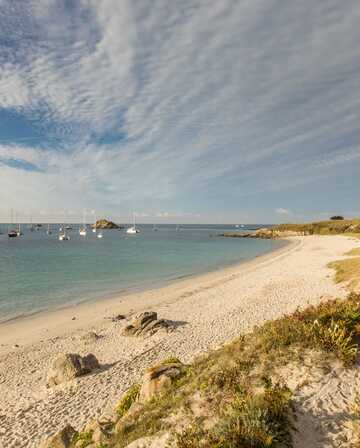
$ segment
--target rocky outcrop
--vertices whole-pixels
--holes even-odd
[[[262,228],[253,232],[247,233],[225,233],[218,235],[223,237],[238,238],[249,238],[272,239],[277,239],[297,236],[301,236],[310,235],[310,232],[306,231],[282,230],[273,229],[269,228]]]
[[[105,219],[100,219],[102,220],[97,220],[96,223],[91,227],[98,229],[117,229],[124,228],[120,226],[111,221],[109,221]]]
[[[176,363],[162,364],[153,367],[148,370],[145,374],[143,378],[142,384],[139,395],[139,402],[145,402],[151,400],[154,396],[162,393],[171,386],[172,382],[182,376],[185,370],[185,366],[182,363],[178,362]]]
[[[70,425],[66,425],[66,426],[53,436],[47,439],[41,446],[41,448],[70,448],[74,439],[77,434],[74,428]]]
[[[131,324],[125,327],[122,333],[123,336],[141,336],[152,335],[160,330],[168,330],[172,328],[170,322],[164,319],[157,319],[157,313],[152,311],[148,312],[144,312],[140,314],[132,320]]]
[[[80,376],[87,374],[100,367],[98,360],[93,354],[89,354],[83,357],[78,354],[68,353],[66,354],[62,354],[56,358],[48,374],[47,381],[48,388],[73,379]]]

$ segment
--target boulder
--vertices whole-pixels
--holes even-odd
[[[48,374],[47,385],[51,387],[73,379],[80,376],[87,374],[100,367],[98,360],[92,353],[82,357],[78,354],[68,353],[66,354],[62,354],[56,358]]]
[[[102,416],[97,419],[93,419],[88,422],[83,429],[82,432],[83,433],[91,434],[91,442],[96,446],[107,443],[110,439],[113,428],[118,418],[117,416],[112,414],[113,415],[106,415]]]
[[[96,444],[103,444],[107,442],[111,436],[110,434],[105,427],[104,427],[99,423],[97,427],[95,428],[93,433],[92,434],[92,442]]]
[[[176,363],[162,364],[151,368],[145,373],[140,391],[139,398],[139,402],[145,402],[149,400],[154,396],[162,393],[171,385],[174,380],[178,378],[184,373],[185,367],[182,363]]]
[[[53,436],[47,439],[41,447],[42,448],[70,448],[73,441],[77,433],[74,428],[70,425],[66,425],[65,427]]]
[[[135,317],[132,321],[131,324],[125,327],[121,335],[128,336],[138,336],[151,335],[155,333],[160,330],[169,330],[171,326],[169,322],[163,319],[157,319],[157,313],[152,311],[147,311],[149,312],[144,312]]]

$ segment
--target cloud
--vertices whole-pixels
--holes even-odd
[[[55,200],[63,207],[107,208],[111,210],[149,208],[149,215],[174,203],[180,209],[198,209],[205,204],[210,211],[213,198],[228,192],[239,197],[270,191],[278,192],[336,175],[339,167],[360,163],[358,119],[360,104],[355,92],[360,88],[358,70],[360,30],[358,26],[360,7],[355,0],[340,5],[337,1],[285,3],[275,0],[225,0],[215,3],[208,0],[173,2],[162,0],[135,2],[128,0],[81,0],[74,2],[39,0],[24,2],[1,0],[0,22],[3,38],[0,45],[0,111],[15,111],[28,119],[35,133],[39,128],[48,140],[36,147],[16,139],[0,143],[0,157],[4,160],[22,160],[24,169],[32,163],[40,172],[28,170],[22,178],[19,166],[0,165],[0,198],[6,206],[10,205],[6,191],[14,191],[18,208],[30,203],[41,203],[46,208]]]
[[[277,213],[283,215],[287,215],[291,214],[290,210],[283,208],[278,208],[274,211]]]

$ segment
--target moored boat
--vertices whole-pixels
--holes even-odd
[[[140,233],[140,230],[136,228],[135,213],[133,215],[133,226],[128,228],[126,231],[127,234],[135,234]]]

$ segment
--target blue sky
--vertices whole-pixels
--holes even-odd
[[[141,222],[276,222],[321,219],[335,213],[351,216],[360,215],[360,26],[360,5],[358,1],[310,0],[287,2],[276,0],[173,0],[0,0],[0,220],[8,221],[11,207],[26,221],[31,213],[38,220],[56,219],[64,213],[73,219],[80,218],[82,208],[125,222],[134,210]]]

